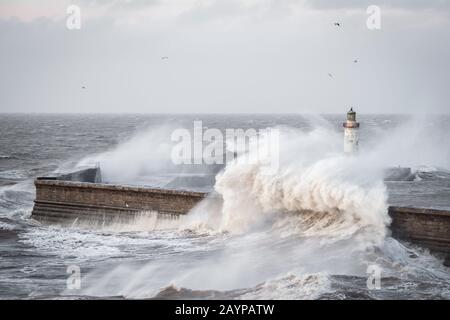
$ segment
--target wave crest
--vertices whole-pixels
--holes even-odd
[[[345,238],[366,230],[367,237],[376,242],[382,241],[386,233],[386,226],[390,221],[387,212],[387,191],[382,179],[382,172],[366,164],[363,157],[345,156],[336,149],[330,149],[330,138],[338,145],[336,134],[322,128],[308,133],[292,129],[284,130],[280,136],[280,155],[289,154],[288,158],[280,159],[280,166],[276,173],[268,174],[265,165],[267,159],[256,157],[260,162],[249,164],[242,157],[229,164],[221,174],[217,176],[215,190],[223,196],[221,228],[234,232],[243,232],[268,220],[277,215],[275,227],[283,226],[278,214],[289,214],[289,222],[284,222],[284,227],[299,232],[305,236],[322,236],[332,238]],[[288,153],[282,150],[291,150]]]

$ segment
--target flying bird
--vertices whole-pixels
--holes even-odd
[[[328,73],[328,75],[330,78],[334,78],[334,76],[330,73]]]
[[[335,21],[334,26],[340,27],[342,25],[338,22],[336,22]]]
[[[358,60],[356,59],[352,62],[357,63],[358,63]]]
[[[86,86],[83,86],[80,88],[85,89],[86,89]]]
[[[168,56],[164,56],[160,58],[163,60],[168,59]]]

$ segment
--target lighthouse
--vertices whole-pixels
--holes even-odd
[[[357,153],[358,149],[359,138],[358,133],[359,124],[356,120],[356,112],[351,108],[347,113],[347,120],[343,124],[344,128],[344,152],[348,154],[352,154]]]

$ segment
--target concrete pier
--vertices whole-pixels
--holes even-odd
[[[391,206],[389,209],[389,214],[392,218],[392,222],[390,227],[393,237],[415,243],[436,252],[441,253],[446,257],[446,264],[450,263],[450,211],[423,208],[401,207]]]
[[[72,181],[46,180],[41,178],[35,181],[36,191],[36,199],[31,217],[41,222],[64,224],[71,224],[76,220],[81,222],[100,219],[104,222],[125,221],[137,217],[142,211],[153,212],[167,216],[186,214],[198,203],[209,194],[207,193],[162,189],[91,183]]]
[[[32,218],[43,223],[66,225],[84,221],[94,225],[102,225],[115,222],[126,222],[142,216],[142,212],[155,212],[163,218],[172,218],[186,214],[202,200],[211,194],[204,192],[198,192],[107,184],[100,183],[98,169],[88,169],[77,173],[55,177],[43,177],[35,180],[36,192],[36,199],[32,214]],[[391,229],[393,237],[412,242],[429,249],[444,257],[446,264],[450,264],[450,211],[420,208],[396,207],[389,207],[389,213],[392,219]],[[92,182],[78,181],[86,179]]]

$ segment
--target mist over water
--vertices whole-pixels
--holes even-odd
[[[296,299],[397,298],[450,298],[450,275],[440,260],[414,245],[399,242],[389,236],[387,207],[390,203],[403,201],[401,190],[433,187],[436,194],[442,193],[441,200],[432,202],[444,207],[449,193],[449,148],[441,145],[450,127],[449,119],[419,121],[386,117],[362,117],[361,148],[358,156],[344,156],[340,118],[315,119],[271,117],[256,120],[244,119],[229,119],[218,117],[205,120],[207,127],[273,127],[280,130],[280,154],[278,171],[269,171],[263,155],[257,163],[249,163],[241,156],[231,162],[216,176],[215,193],[203,201],[187,215],[176,221],[158,221],[154,213],[143,213],[139,219],[128,225],[119,224],[97,229],[79,225],[68,228],[34,225],[26,221],[24,226],[8,214],[12,209],[2,210],[1,230],[18,230],[18,243],[43,255],[42,261],[29,263],[34,276],[48,271],[56,275],[53,292],[34,289],[36,295],[144,298],[233,298]],[[72,168],[100,161],[103,176],[109,181],[132,184],[139,183],[162,186],[179,173],[186,174],[185,169],[178,171],[170,163],[170,132],[175,126],[162,126],[157,121],[148,128],[130,135],[119,144],[88,150],[82,158],[72,162]],[[383,183],[383,168],[399,165],[417,168],[416,181],[389,184]],[[66,264],[80,264],[83,271],[82,288],[76,292],[64,289],[65,269]],[[367,267],[375,264],[382,269],[381,290],[367,289]],[[10,199],[10,186],[2,190],[2,201]],[[24,204],[28,215],[32,204],[31,194]],[[391,189],[398,198],[391,199]],[[423,206],[430,206],[423,197]],[[29,185],[24,192],[31,193]]]
[[[176,126],[162,125],[158,125],[160,126],[142,129],[131,137],[117,146],[112,150],[88,157],[80,161],[77,165],[82,166],[97,164],[101,166],[103,180],[118,183],[128,183],[135,184],[152,174],[155,175],[159,172],[165,172],[171,167],[170,154],[173,144],[170,140],[170,133],[177,128]]]

